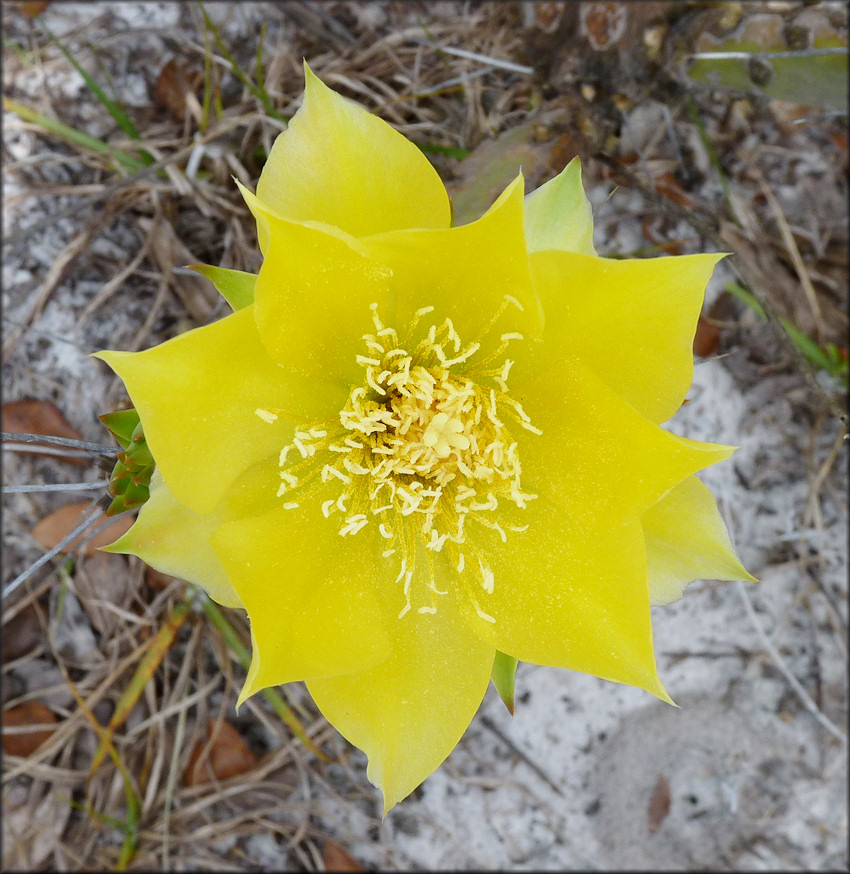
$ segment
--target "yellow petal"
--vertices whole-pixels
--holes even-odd
[[[269,234],[268,250],[255,287],[255,311],[257,328],[270,356],[286,370],[311,377],[339,381],[343,386],[361,382],[363,369],[356,362],[356,356],[367,352],[361,336],[374,329],[370,307],[374,302],[384,309],[391,280],[391,270],[363,254],[363,248],[356,240],[333,229],[291,222],[274,215],[255,204],[256,213],[262,215]]]
[[[668,420],[680,407],[693,378],[693,338],[708,279],[721,255],[713,254],[634,260],[601,259],[560,251],[540,251],[530,256],[533,279],[545,313],[544,341],[534,352],[533,368],[541,368],[559,356],[571,353],[589,365],[611,388],[649,420],[658,423]]]
[[[575,156],[558,175],[541,186],[525,198],[525,228],[528,253],[550,249],[560,250],[595,256],[596,252],[593,245],[593,219],[592,208],[582,185],[580,159]]]
[[[492,593],[485,590],[475,559],[468,555],[464,580],[467,619],[477,636],[509,655],[526,662],[570,669],[645,689],[665,701],[670,701],[656,673],[644,548],[640,523],[636,520],[614,527],[577,525],[559,505],[539,498],[520,514],[528,530],[509,533],[504,543],[499,536],[476,537],[475,547],[492,574]]]
[[[213,324],[190,331],[140,354],[114,351],[96,353],[122,378],[143,424],[147,443],[165,482],[177,500],[199,513],[212,512],[235,478],[252,464],[279,451],[291,438],[295,418],[311,421],[337,414],[347,397],[344,388],[317,380],[308,382],[276,365],[267,355],[255,327],[253,306],[248,306]],[[294,420],[281,416],[271,423],[259,417],[256,409],[284,409]]]
[[[405,228],[442,228],[450,225],[450,206],[446,191],[437,173],[421,151],[387,123],[355,103],[337,94],[321,82],[305,64],[305,91],[302,106],[274,143],[258,183],[257,197],[280,215],[294,221],[318,221],[337,226],[356,237]]]
[[[336,520],[326,520],[316,510],[318,499],[308,507],[288,510],[280,506],[259,516],[228,522],[219,527],[210,538],[213,547],[248,612],[255,641],[252,670],[239,702],[265,687],[298,680],[360,671],[384,660],[388,654],[387,617],[375,588],[375,535],[367,530],[350,537],[340,537]]]
[[[532,424],[543,431],[540,437],[517,427],[512,433],[519,445],[524,490],[539,494],[539,500],[555,502],[575,525],[612,527],[640,516],[686,476],[731,456],[733,447],[688,440],[673,434],[648,421],[612,392],[600,378],[579,360],[565,358],[526,383],[517,393]]]
[[[363,245],[373,258],[388,265],[392,271],[392,293],[385,323],[401,330],[422,306],[435,306],[435,319],[450,317],[464,342],[477,341],[509,294],[525,309],[521,314],[512,306],[509,312],[510,330],[538,334],[541,326],[539,308],[531,286],[523,228],[523,181],[520,175],[502,194],[482,218],[470,224],[446,230],[388,233],[362,240]]]
[[[474,636],[459,614],[451,594],[437,597],[436,613],[419,613],[415,608],[395,623],[392,632],[392,653],[381,665],[359,673],[308,681],[307,686],[322,714],[352,743],[369,756],[368,778],[384,792],[384,814],[410,793],[442,763],[460,739],[472,719],[486,691],[495,655],[495,649]]]
[[[160,572],[195,583],[205,589],[213,600],[227,607],[241,607],[242,604],[209,543],[210,534],[222,523],[219,514],[201,514],[178,502],[163,481],[159,470],[155,470],[151,479],[149,500],[140,508],[138,517],[128,532],[102,550],[107,552],[135,555]]]
[[[641,517],[645,537],[651,602],[655,604],[664,604],[679,600],[686,586],[695,579],[742,580],[757,581],[745,569],[737,558],[725,525],[718,511],[716,503],[709,489],[696,476],[691,476],[678,485]]]

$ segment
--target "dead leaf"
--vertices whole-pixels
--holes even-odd
[[[682,206],[693,208],[697,206],[696,202],[691,198],[672,174],[668,173],[663,173],[653,179],[653,183],[657,192],[668,199]]]
[[[187,95],[191,93],[197,95],[203,76],[201,72],[196,70],[190,70],[173,57],[163,67],[155,83],[153,96],[157,103],[167,109],[182,122],[186,114],[187,108]]]
[[[324,846],[323,855],[324,866],[326,871],[363,871],[366,869],[358,862],[340,845],[332,841],[327,841]]]
[[[43,638],[43,630],[38,617],[38,612],[34,604],[29,604],[4,624],[2,638],[2,660],[4,664],[19,658],[32,650]]]
[[[87,556],[78,563],[74,577],[76,590],[82,607],[87,614],[93,628],[101,634],[108,638],[118,631],[124,620],[106,605],[127,605],[130,600],[130,582],[127,561],[123,555],[97,552],[93,555]]]
[[[25,0],[19,4],[18,8],[27,18],[34,19],[47,9],[50,4],[50,0]]]
[[[149,566],[145,568],[145,580],[150,588],[156,591],[163,591],[169,587],[174,583],[175,577],[160,572]]]
[[[720,336],[720,331],[719,327],[700,315],[698,321],[693,343],[693,351],[696,356],[701,357],[706,357],[712,354],[716,349],[718,345]]]
[[[256,757],[248,747],[237,730],[227,722],[211,723],[207,726],[207,740],[198,742],[191,752],[189,762],[183,779],[187,786],[194,786],[215,781],[222,781],[251,770],[257,763]]]
[[[461,163],[458,169],[458,177],[449,187],[454,212],[455,224],[460,225],[474,220],[484,213],[507,185],[514,179],[521,167],[528,179],[532,168],[545,166],[549,146],[541,144],[536,138],[538,124],[536,120],[501,134],[495,139],[482,141]]]
[[[33,399],[22,399],[2,404],[2,432],[36,434],[81,440],[83,436],[72,427],[58,407],[50,401]],[[88,466],[90,462],[88,457],[69,455],[56,455],[58,459],[72,464]],[[46,443],[37,443],[33,446],[51,446]]]
[[[671,794],[669,782],[665,776],[659,774],[650,798],[648,810],[649,830],[650,834],[655,833],[669,813],[671,805]]]
[[[25,727],[48,724],[56,724],[58,720],[55,714],[38,700],[31,700],[3,712],[2,721],[4,728],[11,727]],[[45,729],[37,731],[11,734],[3,733],[2,742],[2,747],[5,754],[22,757],[27,757],[33,754],[53,733],[53,729]]]
[[[47,549],[52,549],[77,527],[91,510],[90,503],[81,502],[63,506],[42,519],[32,530],[33,537]],[[88,556],[94,555],[99,547],[106,546],[127,532],[135,520],[127,514],[114,519],[108,526],[93,537],[82,547],[81,555]],[[105,522],[106,518],[101,510],[100,510],[88,529],[61,550],[62,554],[74,552],[81,539],[89,534]]]

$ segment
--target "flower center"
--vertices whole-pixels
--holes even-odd
[[[506,530],[525,530],[499,519],[499,504],[506,501],[521,509],[536,496],[522,492],[520,459],[507,422],[540,435],[518,403],[508,395],[507,378],[513,362],[509,358],[496,365],[512,341],[521,340],[521,334],[502,334],[497,350],[473,362],[481,344],[476,341],[464,346],[450,319],[424,329],[420,323],[434,308],[419,309],[402,340],[394,329],[383,325],[375,304],[371,305],[374,332],[363,336],[368,351],[355,359],[364,369],[363,384],[353,388],[337,423],[296,431],[293,441],[281,451],[279,496],[298,497],[283,504],[292,510],[324,484],[337,484],[339,494],[320,503],[324,518],[340,514],[339,534],[353,536],[372,523],[385,542],[382,557],[396,556],[400,569],[397,582],[404,583],[405,604],[399,618],[411,609],[410,587],[417,541],[428,550],[445,551],[461,575],[467,566],[469,554],[484,592],[493,592],[493,579],[476,535],[470,538],[469,525],[476,525],[506,541]],[[431,569],[430,604],[418,608],[421,613],[436,611],[435,595],[445,594],[435,583]],[[508,297],[490,325],[494,324],[509,305],[520,305]],[[488,621],[493,621],[473,597],[476,611]],[[266,421],[273,412],[259,409],[256,414]]]

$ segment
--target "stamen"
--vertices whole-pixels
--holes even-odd
[[[415,606],[419,615],[436,613],[435,596],[449,594],[437,587],[434,567],[437,553],[447,550],[460,575],[465,575],[467,532],[467,517],[496,533],[504,544],[510,532],[526,530],[501,520],[501,502],[509,501],[520,510],[538,496],[522,491],[519,453],[510,431],[518,426],[539,434],[520,404],[508,394],[508,380],[514,360],[501,357],[510,342],[522,340],[522,334],[510,331],[499,334],[499,348],[481,355],[483,336],[492,330],[508,307],[523,308],[516,299],[507,295],[481,335],[465,345],[451,319],[419,325],[434,307],[419,308],[407,327],[404,339],[381,321],[376,303],[370,306],[374,332],[363,335],[365,351],[354,359],[363,369],[362,384],[352,389],[339,417],[296,430],[292,439],[281,451],[279,496],[286,496],[285,509],[310,506],[307,499],[338,481],[338,496],[317,501],[324,519],[339,511],[343,522],[336,522],[340,536],[355,536],[373,519],[386,548],[380,554],[400,564],[395,584],[403,583],[405,603],[398,616],[402,618]],[[487,622],[497,621],[479,606],[475,593],[493,594],[495,576],[472,545],[479,568],[481,589],[468,575],[456,579],[479,616]],[[429,571],[413,593],[414,559],[428,561]],[[266,422],[276,422],[279,410],[260,408],[254,412]],[[290,462],[292,450],[299,454]]]
[[[474,608],[478,616],[484,620],[493,624],[497,623],[496,622],[495,618],[484,612],[477,603],[474,603]]]

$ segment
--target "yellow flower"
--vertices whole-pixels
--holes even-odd
[[[304,104],[273,147],[254,194],[242,189],[257,224],[264,261],[258,276],[201,266],[236,310],[228,317],[140,353],[99,352],[126,384],[156,463],[150,495],[131,531],[110,547],[203,586],[220,604],[248,610],[254,656],[240,702],[264,687],[303,679],[324,716],[369,757],[369,777],[383,792],[387,811],[439,766],[464,733],[485,693],[497,651],[523,661],[578,670],[638,687],[669,701],[655,668],[649,605],[676,599],[692,578],[750,578],[735,556],[713,499],[694,473],[729,456],[733,448],[687,440],[658,427],[677,411],[692,380],[692,338],[705,287],[718,254],[617,261],[597,257],[592,245],[592,221],[577,162],[525,199],[520,175],[478,221],[452,228],[449,198],[438,176],[421,152],[390,126],[327,88],[307,68]]]

